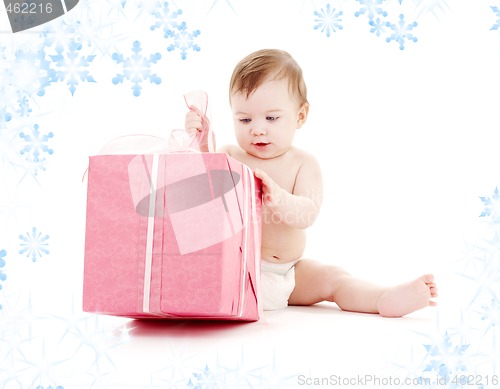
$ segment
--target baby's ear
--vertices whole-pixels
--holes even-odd
[[[306,122],[309,110],[309,105],[306,101],[300,108],[297,115],[297,128],[301,128],[305,123]]]

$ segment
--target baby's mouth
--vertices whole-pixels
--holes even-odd
[[[252,144],[256,145],[254,146],[260,147],[264,147],[270,144],[270,142],[257,142]]]

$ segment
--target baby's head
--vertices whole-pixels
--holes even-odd
[[[231,101],[232,94],[240,92],[245,93],[247,98],[261,85],[266,81],[271,80],[280,80],[284,79],[288,81],[290,95],[294,97],[298,103],[299,107],[308,104],[307,97],[307,89],[303,77],[302,70],[298,64],[289,53],[281,50],[273,49],[263,49],[250,54],[241,60],[236,66],[231,77],[229,93]]]

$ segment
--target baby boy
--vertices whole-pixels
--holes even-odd
[[[282,309],[289,305],[310,305],[324,301],[335,302],[342,310],[369,313],[377,313],[386,317],[399,317],[437,303],[431,300],[438,295],[433,275],[427,274],[412,281],[391,287],[382,287],[354,277],[339,267],[323,264],[315,260],[302,258],[306,242],[306,229],[313,224],[319,212],[322,201],[322,178],[320,166],[315,158],[309,153],[293,146],[293,140],[297,129],[301,128],[307,120],[309,109],[306,87],[300,66],[287,52],[279,50],[259,50],[242,59],[235,68],[230,83],[230,104],[232,109],[237,145],[224,146],[219,150],[248,165],[262,182],[263,198],[261,264],[262,293],[264,310]],[[193,110],[186,115],[186,130],[190,132],[201,131],[203,119]]]

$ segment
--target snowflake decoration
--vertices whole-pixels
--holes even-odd
[[[392,24],[389,22],[386,23],[386,26],[391,28],[392,32],[391,36],[385,39],[388,42],[394,41],[399,43],[400,50],[404,50],[404,46],[407,40],[410,40],[417,43],[417,38],[413,36],[411,31],[417,26],[416,22],[410,24],[406,24],[403,13],[399,17],[400,21],[396,24]]]
[[[6,263],[4,259],[7,253],[6,250],[0,250],[0,282],[4,282],[5,281],[7,277],[5,273],[3,272],[2,268],[5,267]],[[2,288],[2,284],[0,284],[0,291]],[[2,309],[2,305],[0,305],[0,309]]]
[[[369,23],[372,28],[371,27],[370,32],[375,34],[378,37],[383,33],[385,32],[385,27],[388,25],[384,22],[379,18],[378,18],[374,21],[375,20],[370,20]]]
[[[44,25],[42,34],[43,40],[43,50],[54,47],[57,53],[62,52],[66,49],[69,48],[71,43],[80,40],[77,36],[75,25],[67,22],[61,18],[61,22],[57,23],[48,23]]]
[[[16,117],[25,118],[31,113],[31,109],[28,109],[28,100],[33,96],[43,96],[47,87],[57,80],[56,72],[50,68],[50,61],[46,60],[44,51],[29,51],[17,50],[10,61],[5,60],[1,65],[5,65],[0,71],[0,128],[6,128],[9,121]],[[15,102],[19,103],[18,107]]]
[[[52,60],[60,70],[57,71],[57,76],[59,81],[67,80],[66,84],[69,85],[69,89],[72,95],[74,95],[77,85],[79,85],[79,79],[83,82],[96,82],[87,69],[96,56],[94,55],[80,56],[79,52],[82,48],[82,44],[76,41],[71,41],[68,46],[68,51],[63,55],[64,50],[61,46],[56,49],[58,54],[50,56]]]
[[[447,331],[444,336],[440,343],[432,345],[424,345],[425,349],[427,350],[430,361],[425,366],[423,372],[430,372],[442,378],[449,378],[460,373],[467,372],[467,367],[465,361],[467,357],[466,353],[470,345],[461,343],[454,346]]]
[[[367,14],[369,20],[373,20],[376,14],[385,17],[389,14],[380,7],[384,2],[386,0],[356,0],[360,3],[361,7],[358,11],[356,11],[354,15],[358,17],[363,14]]]
[[[123,7],[118,1],[114,2],[109,1],[105,2],[87,1],[80,1],[78,5],[78,11],[67,12],[64,17],[58,18],[50,23],[44,24],[42,28],[42,34],[44,50],[54,47],[57,52],[62,52],[68,50],[73,42],[77,42],[82,43],[86,42],[88,46],[95,52],[97,50],[104,54],[108,55],[108,50],[120,37],[113,28],[112,17],[117,9],[120,16],[123,14]]]
[[[21,248],[19,251],[20,254],[26,254],[27,257],[31,257],[32,261],[35,262],[38,258],[43,256],[43,254],[49,254],[48,243],[49,235],[42,236],[42,233],[38,231],[34,226],[31,232],[32,233],[28,232],[24,235],[20,235],[19,238],[22,242],[20,244]]]
[[[183,22],[177,28],[173,35],[174,43],[167,47],[167,51],[173,51],[179,48],[181,55],[181,59],[184,60],[187,58],[187,51],[190,50],[198,52],[202,49],[198,45],[194,43],[194,39],[201,34],[200,30],[196,30],[192,32],[187,31],[187,26],[185,22]]]
[[[42,30],[41,34],[43,49],[44,50],[53,46],[54,45],[56,49],[64,49],[67,45],[69,41],[74,39],[75,30],[73,26],[69,25],[64,21],[60,23],[46,23],[41,26]]]
[[[492,11],[496,14],[497,18],[498,18],[494,25],[491,28],[491,30],[499,30],[500,28],[500,7],[495,6],[491,6]]]
[[[496,224],[500,223],[500,191],[496,187],[491,197],[480,197],[480,199],[483,203],[485,207],[483,211],[480,215],[480,217],[491,217],[491,221]]]
[[[179,10],[171,12],[169,6],[168,2],[164,2],[162,8],[153,12],[153,14],[156,18],[156,22],[149,28],[153,31],[158,28],[162,28],[164,33],[165,38],[173,37],[175,34],[173,30],[174,29],[178,28],[179,25],[175,19],[182,14],[182,10]]]
[[[490,301],[489,305],[482,305],[480,312],[481,316],[481,320],[485,322],[487,325],[485,329],[485,333],[491,329],[500,327],[500,304],[499,299],[495,298]]]
[[[200,30],[196,30],[192,32],[188,31],[186,22],[180,22],[177,20],[178,16],[182,15],[182,10],[171,11],[170,6],[168,2],[164,2],[161,6],[151,12],[155,16],[156,22],[149,28],[153,31],[156,29],[162,29],[164,38],[172,40],[174,42],[167,47],[168,52],[179,50],[181,54],[181,59],[184,60],[187,58],[187,54],[189,50],[198,52],[202,49],[193,41],[201,34]]]
[[[187,384],[187,388],[199,389],[212,388],[220,388],[222,383],[223,377],[218,374],[213,372],[206,366],[204,370],[200,373],[193,373],[192,376]]]
[[[45,154],[52,155],[54,151],[48,147],[47,143],[49,139],[53,137],[52,131],[45,135],[41,135],[39,129],[39,125],[35,124],[30,134],[26,134],[23,132],[19,133],[19,137],[23,139],[26,145],[20,150],[19,154],[22,155],[26,154],[25,160],[33,166],[34,170],[34,175],[37,175],[38,169],[45,170],[46,161]]]
[[[35,94],[41,96],[45,96],[45,89],[58,79],[56,72],[50,66],[52,63],[45,58],[45,53],[42,49],[36,52],[29,51],[17,50],[15,53],[15,58],[11,63],[11,69],[9,73],[9,81],[16,87],[18,95],[25,96],[23,95],[31,96]]]
[[[115,85],[122,82],[126,79],[132,83],[133,96],[139,97],[142,89],[141,83],[146,80],[157,85],[161,83],[161,78],[156,75],[151,73],[151,65],[157,63],[161,58],[161,54],[158,53],[150,55],[149,59],[145,57],[141,54],[142,49],[139,41],[135,41],[132,48],[133,56],[126,58],[121,54],[117,53],[112,54],[112,59],[117,63],[122,65],[123,74],[118,74],[112,79],[112,83]]]
[[[28,118],[33,110],[29,107],[29,100],[26,96],[22,96],[18,101],[19,105],[19,109],[17,110],[16,111],[18,117],[21,118]]]
[[[54,387],[50,386],[49,386],[45,388],[42,386],[37,386],[36,389],[65,389],[61,386]]]
[[[322,8],[320,11],[315,11],[314,14],[317,18],[314,21],[318,23],[314,27],[315,30],[320,29],[322,33],[325,32],[327,37],[330,37],[331,32],[336,32],[336,29],[341,30],[344,28],[340,23],[342,20],[341,16],[343,15],[343,12],[341,11],[336,12],[336,8],[331,8],[330,4],[326,4],[326,10]]]

